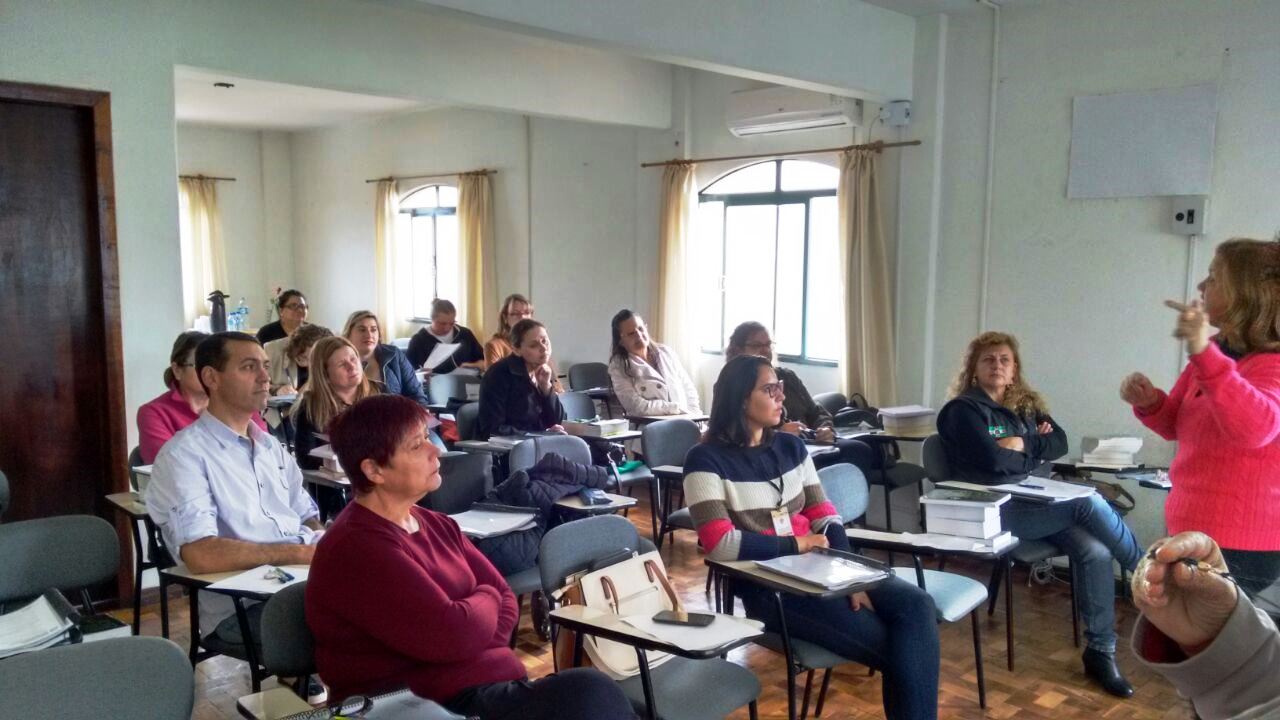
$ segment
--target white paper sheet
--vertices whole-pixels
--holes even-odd
[[[755,637],[763,633],[761,628],[740,619],[724,615],[717,615],[715,620],[707,627],[697,627],[654,622],[650,616],[638,615],[621,618],[624,622],[662,641],[690,651],[694,651],[715,648],[740,639]]]
[[[426,361],[424,362],[423,367],[427,369],[434,369],[442,364],[452,356],[460,347],[460,343],[438,343],[433,349]]]
[[[536,515],[531,513],[505,512],[486,510],[471,510],[449,516],[456,521],[464,534],[481,539],[500,535],[529,528],[536,524]]]
[[[73,624],[67,619],[59,614],[48,600],[42,596],[15,611],[0,616],[0,658],[49,646],[61,641]]]
[[[263,565],[210,585],[208,589],[213,590],[227,590],[261,594],[273,594],[284,588],[307,580],[309,573],[309,566],[278,566],[283,570],[293,576],[293,580],[286,582],[267,577],[268,572],[277,566]]]

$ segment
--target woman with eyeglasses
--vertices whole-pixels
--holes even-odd
[[[596,669],[569,669],[532,681],[508,642],[519,621],[519,606],[505,579],[448,516],[419,507],[418,501],[441,486],[439,451],[427,438],[428,412],[402,397],[383,395],[363,400],[331,421],[331,443],[356,495],[317,545],[305,593],[305,616],[314,637],[316,666],[335,698],[379,694],[407,686],[414,695],[436,701],[455,713],[484,720],[620,720],[636,717],[619,685]]]
[[[333,418],[362,399],[380,393],[382,389],[367,377],[354,346],[346,338],[330,336],[316,342],[311,352],[311,360],[315,363],[316,371],[309,381],[307,389],[298,400],[290,416],[294,424],[295,432],[294,450],[298,464],[302,469],[317,469],[323,464],[321,460],[310,455],[311,451],[325,442],[316,437],[316,432],[325,432]]]
[[[713,560],[762,560],[807,553],[819,548],[850,549],[841,518],[826,497],[803,442],[794,435],[773,431],[782,421],[785,393],[768,358],[744,354],[727,362],[715,383],[709,425],[702,443],[690,450],[684,464],[684,491],[703,548]],[[896,577],[870,590],[845,597],[824,600],[788,595],[783,597],[783,610],[789,634],[881,671],[885,714],[891,720],[931,720],[937,717],[939,643],[934,602],[927,593],[908,581]],[[734,583],[733,591],[742,601],[748,616],[764,621],[771,631],[781,631],[772,592],[748,583]]]
[[[198,331],[186,331],[177,337],[172,347],[169,366],[164,373],[164,383],[169,390],[138,408],[136,419],[139,432],[139,452],[143,464],[152,464],[163,445],[175,434],[194,422],[207,406],[208,397],[195,369],[195,347],[209,335]],[[253,419],[264,432],[267,428],[260,414],[255,412]]]
[[[309,306],[306,299],[302,293],[295,289],[284,290],[277,300],[277,307],[279,315],[279,320],[268,323],[258,330],[257,335],[258,342],[265,346],[272,341],[291,336],[305,323],[309,310]]]
[[[702,411],[696,387],[674,352],[668,347],[652,340],[642,316],[624,308],[614,316],[611,322],[611,353],[608,369],[613,390],[627,415],[646,416],[683,415],[701,415]]]
[[[512,354],[514,350],[509,339],[512,328],[522,320],[532,318],[534,313],[534,306],[526,297],[520,294],[511,294],[506,297],[501,307],[498,322],[498,329],[494,334],[485,344],[483,350],[485,368],[491,367]]]
[[[852,463],[865,473],[870,473],[877,465],[876,451],[868,444],[855,439],[836,439],[834,417],[815,401],[798,375],[791,370],[776,364],[773,342],[768,329],[762,324],[754,321],[746,321],[737,326],[732,333],[725,351],[726,362],[742,355],[762,356],[774,364],[774,370],[785,391],[782,423],[775,430],[805,438],[810,437],[818,442],[836,444],[841,452],[818,455],[815,459],[815,465],[823,466],[839,462]]]

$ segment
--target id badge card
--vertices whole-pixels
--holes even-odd
[[[771,515],[775,534],[779,537],[790,537],[794,535],[794,532],[789,513],[785,508],[778,508],[771,511]]]

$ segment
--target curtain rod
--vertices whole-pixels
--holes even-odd
[[[205,176],[201,174],[194,175],[179,175],[179,179],[199,179],[219,181],[235,182],[237,178],[225,177]]]
[[[499,170],[493,169],[480,169],[476,170],[448,172],[429,173],[410,175],[392,176],[388,176],[380,178],[367,179],[365,183],[373,183],[383,181],[443,177],[457,175],[497,174]]]
[[[779,152],[695,159],[676,159],[664,161],[641,163],[642,168],[662,166],[764,158],[773,158],[804,155],[821,154],[858,149],[866,149],[878,152],[884,149],[909,146],[917,146],[923,144],[918,140],[896,142],[883,142],[879,141],[858,145],[858,144],[839,147],[789,152]]]

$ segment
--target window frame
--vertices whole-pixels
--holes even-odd
[[[808,315],[810,272],[810,229],[811,203],[814,198],[837,196],[838,188],[781,191],[781,164],[794,158],[778,158],[742,166],[721,174],[705,186],[709,188],[733,174],[764,163],[774,163],[774,191],[717,194],[700,191],[697,196],[699,206],[705,202],[722,202],[722,214],[720,228],[721,274],[718,279],[720,300],[720,338],[726,338],[725,279],[723,270],[727,261],[728,247],[726,234],[728,225],[728,209],[734,206],[772,206],[776,208],[774,238],[775,265],[773,278],[774,288],[774,315],[768,324],[772,336],[777,323],[777,286],[778,218],[781,206],[804,204],[804,245],[801,296],[801,351],[799,355],[776,353],[776,360],[785,363],[826,367],[838,367],[839,361],[808,357]],[[700,351],[707,355],[723,355],[723,348],[713,350],[702,348],[699,340]]]
[[[401,208],[398,213],[410,215],[410,230],[412,235],[412,224],[414,219],[418,217],[431,217],[432,227],[432,282],[434,291],[433,295],[438,297],[439,285],[439,264],[438,260],[439,236],[439,226],[437,218],[443,216],[457,216],[457,205],[444,207],[440,206],[440,188],[447,187],[457,190],[456,186],[445,183],[433,183],[416,188],[402,197],[401,202],[421,192],[435,191],[436,207],[410,208]],[[412,323],[427,324],[432,322],[430,317],[421,317],[411,312],[407,320]],[[412,243],[412,237],[408,240]]]

